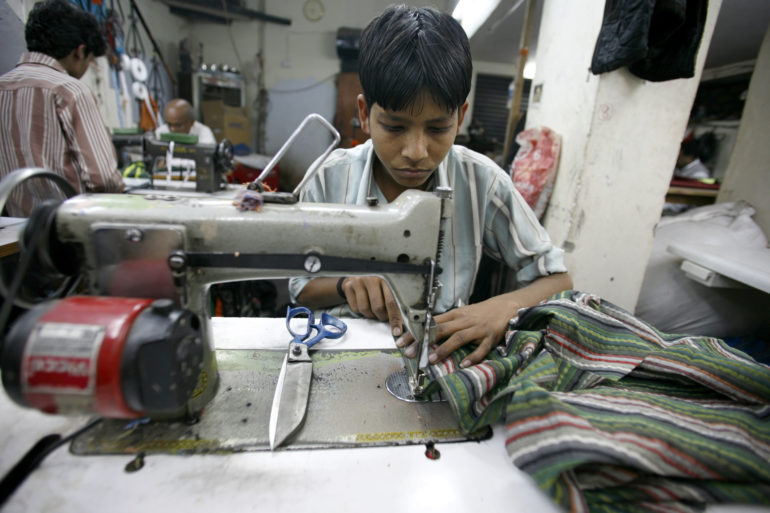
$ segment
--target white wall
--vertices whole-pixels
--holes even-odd
[[[167,64],[175,74],[178,69],[178,58],[179,42],[188,35],[194,27],[184,18],[170,14],[167,6],[157,0],[135,0],[140,11]],[[140,23],[136,22],[140,25],[139,30],[149,58],[153,49],[151,43]],[[123,7],[126,16],[130,16],[129,0],[118,0]]]
[[[757,210],[754,219],[762,228],[766,235],[770,235],[770,168],[770,26],[765,35],[751,80],[735,145],[729,161],[727,171],[717,199],[718,202],[742,200],[749,202]]]
[[[603,13],[604,1],[548,0],[544,5],[538,44],[538,65],[533,87],[542,86],[542,100],[530,104],[526,127],[547,126],[562,135],[562,151],[559,172],[544,224],[556,243],[567,250],[567,264],[577,289],[595,293],[629,310],[634,309],[652,243],[654,225],[659,219],[681,139],[685,129],[721,0],[712,0],[694,78],[654,83],[635,78],[625,68],[597,76],[590,73],[589,68]]]
[[[18,19],[22,21],[23,25],[26,21],[26,17],[28,12],[31,8],[34,3],[34,0],[3,0],[3,3],[15,14]]]
[[[26,44],[24,38],[24,25],[26,17],[18,0],[0,0],[0,34],[2,34],[3,43],[2,45],[3,49],[0,53],[0,74],[4,74],[15,66],[21,54],[26,51]]]

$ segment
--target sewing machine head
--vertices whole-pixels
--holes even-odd
[[[162,169],[169,181],[173,178],[184,180],[190,179],[191,173],[195,172],[195,192],[214,192],[226,187],[225,174],[232,168],[233,154],[233,145],[226,139],[217,144],[197,144],[197,137],[184,134],[165,133],[159,140],[146,135],[142,141],[144,159],[153,184],[162,185],[155,175]]]
[[[160,305],[152,305],[156,317],[172,310],[178,318],[170,329],[181,323],[196,324],[196,333],[181,335],[204,343],[184,346],[186,351],[200,346],[200,371],[194,392],[182,407],[159,412],[158,416],[178,416],[201,411],[216,391],[216,372],[209,318],[208,288],[215,283],[250,279],[319,276],[380,275],[388,282],[402,311],[405,327],[418,341],[430,341],[433,331],[430,310],[434,293],[442,198],[433,193],[409,190],[388,205],[361,206],[308,203],[264,203],[259,211],[239,210],[231,200],[209,196],[185,197],[171,194],[129,195],[89,194],[73,197],[46,213],[47,219],[39,223],[50,231],[39,251],[39,260],[60,271],[75,272],[82,277],[81,290],[90,295],[107,298],[147,298],[169,300]],[[425,355],[417,371],[427,365],[427,346],[423,346]],[[409,379],[418,387],[419,372],[413,372]]]
[[[114,129],[111,138],[114,147],[116,151],[118,163],[118,168],[122,169],[131,163],[131,159],[127,156],[127,152],[133,152],[138,154],[142,151],[142,147],[144,136],[139,129]]]

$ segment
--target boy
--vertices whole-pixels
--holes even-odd
[[[301,194],[304,201],[356,204],[365,204],[369,193],[376,195],[381,203],[391,202],[406,189],[433,190],[445,176],[454,193],[454,208],[440,259],[443,271],[439,278],[442,284],[436,306],[437,341],[444,341],[429,357],[432,364],[441,361],[464,344],[478,345],[461,363],[462,368],[480,362],[503,338],[509,321],[522,308],[531,306],[573,285],[564,265],[562,250],[553,246],[549,237],[512,184],[511,178],[490,159],[453,143],[466,112],[472,72],[469,42],[461,26],[450,16],[433,9],[391,6],[364,29],[360,41],[359,73],[364,94],[358,96],[357,103],[362,130],[372,138],[358,147],[333,152]],[[410,333],[402,333],[403,325],[396,303],[383,279],[374,277],[294,279],[289,283],[292,300],[312,308],[324,308],[346,302],[350,310],[366,317],[388,320],[399,347],[408,346],[405,355],[416,356]],[[467,306],[483,250],[517,271],[517,280],[525,287]]]

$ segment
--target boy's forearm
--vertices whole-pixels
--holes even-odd
[[[570,289],[574,286],[571,277],[568,273],[556,273],[538,279],[526,286],[511,292],[501,294],[498,298],[507,300],[511,306],[511,317],[515,317],[517,313],[518,309],[530,307],[535,305],[559,292]]]
[[[298,304],[313,309],[334,306],[344,301],[337,292],[337,282],[340,278],[316,278],[309,281],[297,297]]]
[[[571,277],[568,273],[557,273],[540,278],[520,289],[502,294],[495,298],[499,301],[503,301],[509,305],[510,317],[515,317],[519,309],[533,306],[559,292],[571,289],[573,285]],[[337,278],[316,278],[309,281],[297,298],[299,304],[313,309],[334,306],[344,301],[337,292]]]

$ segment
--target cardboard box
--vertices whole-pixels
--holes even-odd
[[[243,107],[235,107],[226,105],[219,100],[206,100],[201,103],[202,122],[211,128],[218,142],[225,138],[230,140],[234,146],[245,145],[248,154],[252,144],[250,122],[247,108]]]

